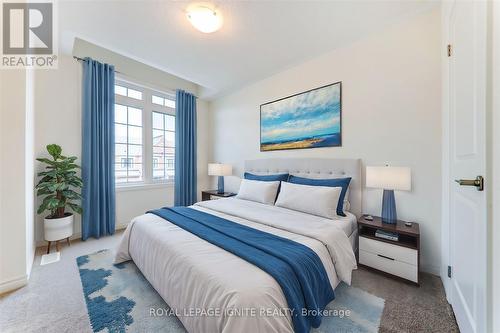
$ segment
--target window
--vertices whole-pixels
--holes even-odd
[[[121,158],[121,168],[126,168],[133,167],[133,158]]]
[[[159,105],[174,109],[175,109],[175,102],[173,99],[160,97],[160,96],[153,95],[152,98],[152,103],[156,105]]]
[[[115,183],[124,183],[142,181],[143,177],[143,146],[142,133],[143,129],[142,122],[142,110],[134,107],[121,104],[115,104]]]
[[[121,85],[115,85],[115,94],[132,98],[140,100],[142,100],[142,93],[141,91],[125,87]]]
[[[153,178],[167,180],[173,179],[174,175],[174,165],[175,143],[175,116],[155,111],[153,113],[152,127],[153,147],[153,158],[158,161],[157,165],[153,167]]]
[[[115,181],[118,186],[172,182],[175,174],[175,101],[173,95],[154,90],[117,79],[115,87]]]

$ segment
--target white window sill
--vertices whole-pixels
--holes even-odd
[[[166,183],[142,183],[124,184],[116,185],[115,188],[116,192],[135,191],[154,189],[169,188],[174,187],[174,183],[173,182],[170,182]]]

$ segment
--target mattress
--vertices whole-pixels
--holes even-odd
[[[342,229],[349,238],[357,228],[357,217],[353,214],[349,212],[345,212],[346,216],[347,217],[339,217],[331,223],[336,223],[340,225]]]
[[[176,313],[184,313],[193,309],[257,309],[258,313],[263,309],[287,309],[287,303],[280,286],[270,275],[244,260],[208,242],[153,214],[146,214],[136,218],[128,225],[115,256],[116,263],[132,259],[146,278]],[[336,223],[336,221],[263,204],[233,198],[208,201],[195,204],[192,208],[295,241],[311,248],[318,256],[323,264],[333,289],[342,280],[350,284],[352,270],[356,268],[356,262],[351,243],[346,234],[347,226],[352,218],[346,217],[344,222]],[[189,332],[294,332],[290,314],[283,316],[256,316],[234,317],[225,315],[213,317],[178,316],[181,321]]]

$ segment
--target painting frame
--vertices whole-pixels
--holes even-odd
[[[298,93],[294,94],[281,98],[268,102],[264,103],[260,105],[260,117],[259,121],[260,129],[260,139],[259,146],[260,152],[266,152],[286,150],[310,149],[317,148],[321,148],[342,147],[342,81],[338,81],[333,83],[314,88]],[[262,115],[263,111],[263,107],[278,102],[305,94],[311,93],[311,92],[329,87],[339,85],[339,139],[338,144],[332,145],[323,146],[297,147],[289,147],[269,149],[263,149],[262,133],[263,129]]]

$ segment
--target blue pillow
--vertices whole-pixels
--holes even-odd
[[[351,177],[345,178],[321,179],[315,179],[299,177],[290,175],[288,181],[288,182],[296,184],[315,186],[340,187],[342,188],[337,206],[337,215],[342,216],[346,216],[343,210],[343,205],[345,196],[350,182],[352,178]]]
[[[244,179],[262,181],[287,181],[289,177],[289,174],[282,174],[262,175],[257,175],[246,172],[244,174]]]

